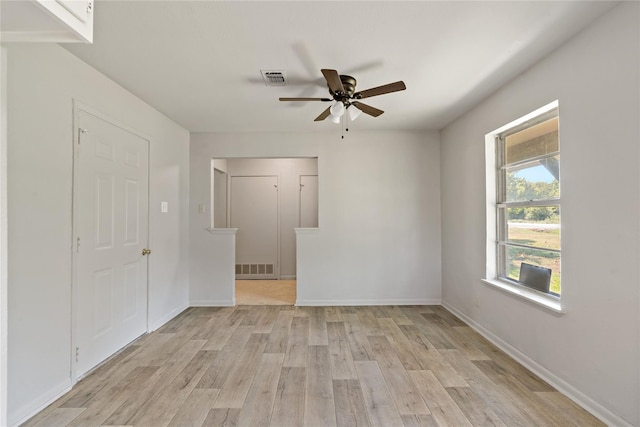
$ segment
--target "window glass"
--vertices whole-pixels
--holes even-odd
[[[560,210],[559,206],[538,206],[534,207],[529,207],[509,208],[507,211],[508,218],[507,227],[507,239],[508,243],[514,243],[523,245],[556,250],[560,250]]]
[[[560,156],[556,155],[551,157],[541,159],[515,167],[506,167],[506,201],[536,201],[556,198],[560,198],[559,175]]]
[[[555,294],[560,295],[561,291],[560,272],[560,253],[556,252],[513,246],[508,246],[506,249],[508,270],[507,277],[515,281],[519,280],[520,269],[523,262],[526,263],[551,269],[551,273],[550,292]]]

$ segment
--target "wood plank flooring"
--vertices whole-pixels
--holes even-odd
[[[75,386],[71,391],[31,419],[23,426],[195,426],[337,426],[600,426],[604,424],[510,358],[440,306],[339,307],[305,307],[256,305],[216,308],[190,308],[155,332],[144,336],[102,365]]]
[[[296,280],[235,280],[236,305],[294,305],[296,301]]]

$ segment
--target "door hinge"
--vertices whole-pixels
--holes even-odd
[[[76,252],[79,252],[80,246],[80,237],[77,237],[76,246]]]
[[[81,134],[85,134],[88,133],[88,129],[82,128],[78,128],[79,132],[78,140],[78,144],[80,144],[81,140]]]
[[[75,361],[78,362],[79,362],[80,351],[78,346],[77,348],[76,346],[75,351]]]

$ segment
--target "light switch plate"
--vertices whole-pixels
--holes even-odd
[[[167,213],[168,211],[168,202],[166,201],[162,201],[161,204],[161,213]]]

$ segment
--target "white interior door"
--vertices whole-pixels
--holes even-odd
[[[236,237],[236,278],[257,279],[278,278],[278,176],[231,176],[230,207],[231,228],[239,228]]]
[[[99,363],[147,331],[147,256],[142,256],[148,240],[148,141],[97,116],[80,110],[78,114],[79,138],[76,150],[75,183],[75,255],[76,277],[74,288],[75,296],[76,378],[80,377]]]
[[[300,227],[318,227],[318,175],[300,175]]]

